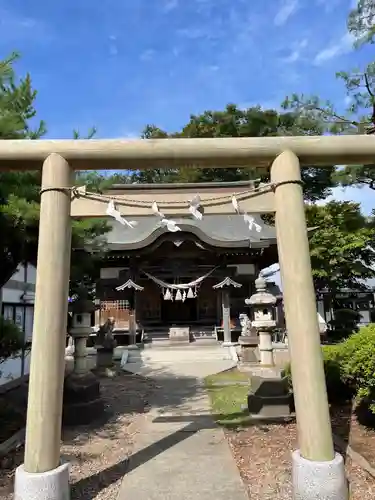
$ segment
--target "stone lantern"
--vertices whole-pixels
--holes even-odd
[[[291,396],[288,389],[288,380],[283,371],[275,366],[272,343],[272,333],[276,326],[276,322],[275,318],[276,314],[275,307],[277,300],[275,296],[267,291],[267,283],[263,277],[259,276],[255,282],[256,292],[245,302],[252,307],[253,315],[252,327],[258,331],[259,341],[260,365],[253,371],[251,379],[251,388],[247,400],[248,409],[250,416],[256,419],[279,419],[283,420],[290,417],[291,411]]]
[[[87,350],[86,346],[88,337],[92,334],[93,330],[91,326],[91,315],[95,310],[95,306],[93,302],[87,299],[83,298],[70,303],[69,310],[72,314],[72,321],[69,333],[74,342],[74,367],[73,372],[76,374],[84,374],[88,372],[87,361]]]
[[[272,342],[272,333],[276,327],[275,312],[275,305],[277,300],[275,296],[267,291],[267,284],[265,280],[261,275],[255,281],[256,293],[246,300],[246,304],[251,306],[253,311],[253,321],[251,322],[252,326],[257,330],[259,337],[260,364],[263,366],[274,366],[274,360]]]
[[[69,305],[69,309],[72,314],[72,323],[69,332],[74,341],[74,364],[73,371],[66,377],[64,387],[64,398],[63,419],[65,424],[70,425],[87,424],[99,416],[104,409],[103,401],[100,396],[100,385],[98,379],[89,369],[87,363],[87,351],[86,344],[89,336],[93,330],[91,326],[91,315],[95,308],[94,303],[86,298],[82,298],[75,301]]]

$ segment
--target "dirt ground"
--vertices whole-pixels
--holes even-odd
[[[346,405],[331,408],[332,424],[334,433],[341,438],[347,443],[349,443],[352,448],[366,459],[375,470],[375,429],[366,427],[360,424],[355,414],[355,408],[350,402]]]
[[[62,458],[70,462],[71,466],[71,481],[72,485],[71,500],[91,499],[100,500],[115,499],[123,476],[127,468],[127,459],[131,452],[134,437],[137,432],[139,420],[148,409],[148,396],[153,389],[152,381],[123,372],[119,372],[115,378],[101,378],[101,388],[106,407],[106,418],[93,424],[72,429],[64,429],[62,446],[61,450]],[[11,500],[13,496],[13,484],[15,468],[23,462],[23,449],[21,448],[5,461],[0,471],[0,500]]]
[[[250,500],[290,500],[292,492],[291,477],[291,451],[298,447],[297,442],[296,423],[290,423],[283,425],[262,425],[235,430],[228,429],[225,432],[243,480],[248,488]],[[375,480],[347,457],[346,462],[346,469],[351,491],[351,500],[370,500],[375,498]],[[375,439],[373,430],[370,439]]]
[[[149,380],[120,371],[115,378],[101,378],[102,393],[106,407],[106,419],[91,425],[63,431],[62,456],[71,463],[72,500],[80,500],[87,499],[104,500],[116,498],[122,477],[127,469],[127,460],[132,450],[132,446],[144,413],[148,411],[148,399],[154,388],[153,383]],[[290,451],[297,448],[296,427],[294,423],[283,425],[261,425],[237,429],[226,429],[225,431],[244,482],[248,486],[250,500],[291,500],[291,468]],[[359,424],[350,405],[338,408],[332,408],[332,419],[334,432],[349,443],[353,449],[365,457],[375,469],[375,431],[367,429]],[[375,479],[348,458],[346,462],[346,468],[351,487],[351,500],[369,500],[375,497]],[[0,463],[0,500],[11,500],[13,496],[14,469],[24,460],[22,447]],[[18,429],[8,426],[13,432]],[[239,409],[234,407],[235,414]],[[20,418],[19,425],[24,422]]]

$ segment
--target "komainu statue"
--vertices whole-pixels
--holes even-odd
[[[101,325],[97,333],[96,340],[96,345],[100,346],[106,349],[112,349],[116,346],[116,342],[113,336],[113,332],[115,325],[115,320],[112,316],[105,321],[104,325]]]

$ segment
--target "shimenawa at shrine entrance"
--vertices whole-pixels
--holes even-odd
[[[15,483],[15,499],[20,500],[42,499],[55,500],[67,500],[69,496],[69,466],[60,462],[60,448],[65,357],[65,341],[68,301],[71,236],[71,199],[85,199],[84,189],[72,188],[73,178],[72,173],[76,170],[99,170],[142,169],[171,166],[190,165],[209,167],[223,167],[252,165],[267,168],[271,164],[271,186],[274,192],[278,254],[283,285],[283,295],[290,350],[298,431],[299,450],[292,454],[294,498],[300,500],[324,499],[328,500],[348,500],[348,493],[342,457],[334,451],[317,318],[302,191],[300,165],[322,166],[336,164],[373,164],[375,145],[372,136],[313,137],[300,137],[189,139],[171,139],[128,141],[114,140],[39,141],[19,140],[5,140],[0,142],[0,170],[36,170],[42,168],[42,180],[33,345],[31,360],[24,464],[17,469]],[[121,216],[128,218],[134,214],[134,207],[118,206]],[[168,220],[176,211],[171,206],[164,214]]]

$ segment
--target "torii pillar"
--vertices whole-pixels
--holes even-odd
[[[293,453],[293,500],[348,500],[348,490],[342,456],[334,451],[331,425],[317,315],[316,297],[313,283],[299,160],[292,151],[285,151],[276,158],[271,168],[271,179],[275,192],[275,203],[277,242],[282,283],[285,313],[288,336],[297,424],[299,449]]]
[[[44,162],[42,174],[38,250],[34,320],[29,387],[24,464],[17,468],[15,479],[15,500],[69,500],[69,465],[60,461],[63,391],[65,368],[65,345],[67,326],[71,244],[71,216],[70,218],[72,173],[68,163],[59,154],[51,154]]]

